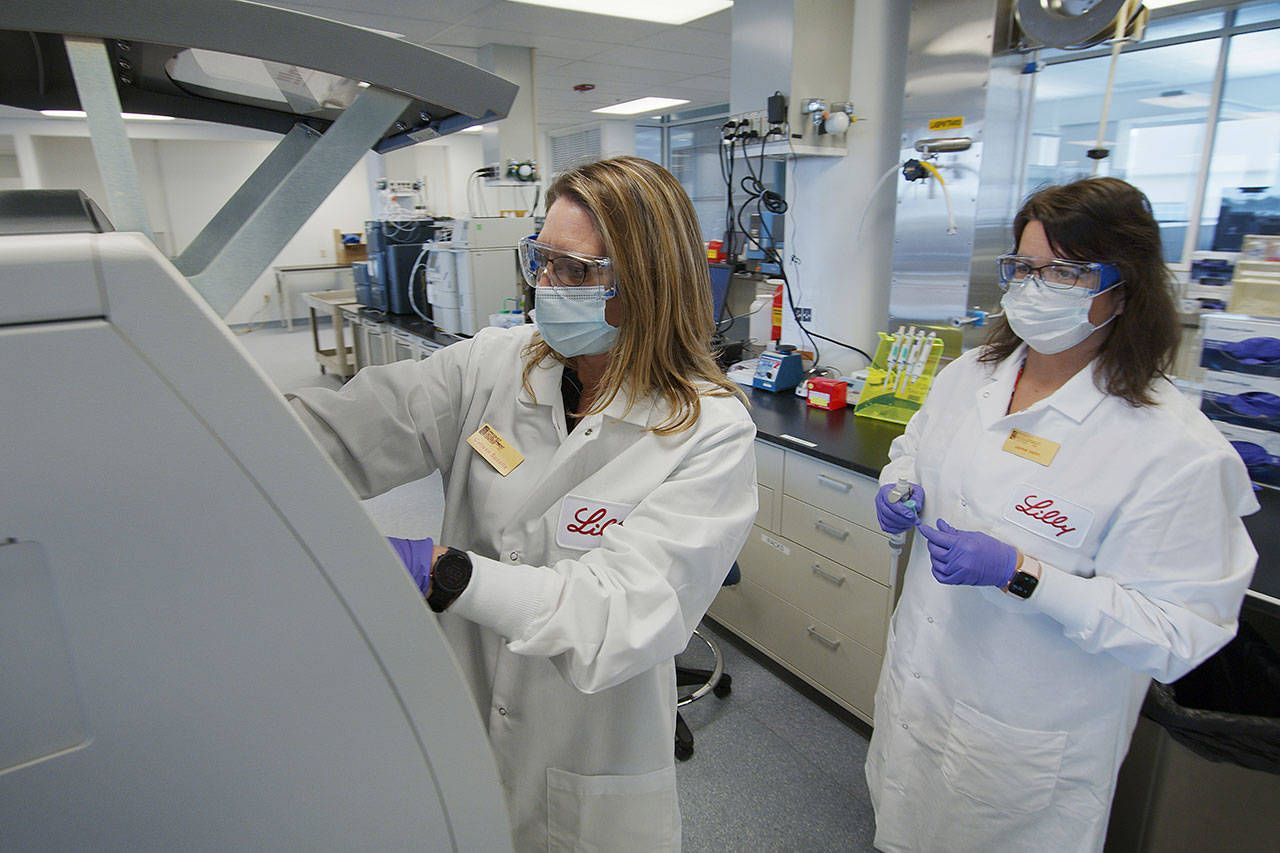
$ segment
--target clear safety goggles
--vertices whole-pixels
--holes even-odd
[[[1117,268],[1109,264],[1100,262],[1083,262],[1060,259],[1046,259],[1007,254],[997,258],[999,283],[1002,291],[1007,291],[1012,285],[1021,285],[1032,279],[1051,290],[1078,294],[1083,297],[1098,294],[1120,283],[1121,274]]]
[[[518,252],[521,271],[528,285],[535,288],[542,284],[557,288],[569,288],[587,286],[602,286],[607,288],[606,298],[615,295],[610,258],[585,254],[562,249],[540,242],[533,237],[522,238],[518,245]]]

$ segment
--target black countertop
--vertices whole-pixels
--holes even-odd
[[[751,415],[756,424],[759,438],[767,442],[814,457],[874,478],[888,461],[888,446],[904,430],[904,425],[857,416],[848,407],[830,411],[810,406],[792,391],[774,393],[762,389],[743,387],[751,402]]]

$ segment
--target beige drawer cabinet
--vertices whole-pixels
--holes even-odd
[[[756,441],[760,502],[757,520],[738,560],[743,577],[738,585],[723,588],[709,611],[713,618],[861,718],[872,721],[873,698],[901,567],[875,521],[874,501],[876,480],[807,455]]]

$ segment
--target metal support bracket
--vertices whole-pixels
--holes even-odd
[[[114,76],[106,48],[101,39],[66,36],[64,41],[81,106],[86,113],[94,153],[107,194],[106,203],[115,227],[122,231],[138,231],[155,241],[141,190],[137,167],[127,135]]]
[[[174,261],[175,266],[186,276],[191,277],[203,272],[234,235],[311,148],[322,134],[300,123],[283,137],[271,152]]]
[[[291,132],[248,181],[183,254],[180,268],[215,311],[224,317],[370,147],[376,143],[412,100],[404,95],[370,86],[364,90],[315,143],[308,145]]]

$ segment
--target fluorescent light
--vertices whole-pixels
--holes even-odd
[[[532,5],[674,25],[681,25],[713,13],[732,7],[732,0],[511,0],[516,2]]]
[[[456,132],[463,133],[478,133],[483,131],[483,125],[477,124],[462,129]]]
[[[1202,93],[1183,90],[1164,91],[1158,96],[1138,99],[1143,103],[1175,109],[1190,109],[1207,107],[1210,103],[1209,97]]]
[[[83,119],[87,117],[85,112],[80,110],[50,110],[40,110],[43,116],[55,118],[74,118]],[[122,117],[127,120],[152,121],[169,121],[176,120],[171,116],[131,113],[121,113]]]
[[[654,97],[646,97],[592,110],[593,113],[620,115],[632,115],[659,110],[688,103],[688,99],[678,99]]]
[[[1142,5],[1151,10],[1185,4],[1193,0],[1144,0]]]

